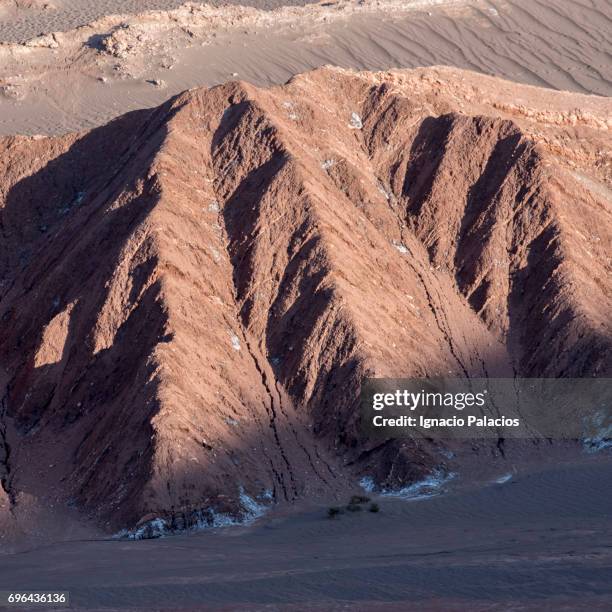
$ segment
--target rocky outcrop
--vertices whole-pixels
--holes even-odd
[[[360,384],[365,376],[600,376],[609,371],[610,332],[609,325],[609,165],[590,163],[610,141],[605,125],[541,125],[535,117],[516,119],[481,102],[473,115],[425,71],[372,76],[325,68],[299,77],[285,86],[264,91],[240,82],[186,92],[154,110],[135,112],[87,133],[57,138],[8,137],[0,141],[0,271],[0,363],[8,377],[3,444],[10,444],[12,505],[26,495],[73,505],[112,530],[160,516],[181,517],[181,525],[217,514],[236,516],[253,504],[335,496],[367,470],[389,487],[419,479],[441,463],[434,443],[373,443],[360,432],[357,406]],[[552,150],[541,135],[571,143]]]

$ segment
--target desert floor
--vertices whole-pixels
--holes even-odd
[[[70,590],[73,606],[95,609],[384,610],[608,610],[612,587],[612,524],[610,520],[612,463],[609,457],[592,457],[560,467],[522,472],[503,484],[461,486],[459,481],[443,495],[409,501],[380,497],[380,513],[354,512],[329,520],[324,507],[310,507],[297,514],[267,516],[250,526],[225,528],[153,540],[130,541],[120,540],[82,541],[63,543],[0,558],[1,588]]]

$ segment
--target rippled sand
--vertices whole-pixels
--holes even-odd
[[[264,11],[240,7],[208,8],[202,12],[161,12],[119,17],[106,17],[75,31],[44,38],[22,45],[0,45],[0,133],[60,133],[98,125],[128,110],[156,105],[181,90],[240,78],[262,86],[285,81],[295,74],[325,64],[368,70],[436,65],[456,66],[537,86],[608,96],[612,93],[612,49],[608,33],[612,24],[612,3],[608,0],[463,1],[435,3],[367,0],[362,3],[342,1]],[[109,37],[119,38],[118,46],[111,47]],[[67,29],[72,22],[64,20],[59,29]]]
[[[182,5],[185,0],[13,0],[0,0],[0,41],[20,42],[43,33],[79,27],[104,16],[118,13],[135,14],[148,10],[172,10]],[[208,0],[208,4],[218,6],[230,4],[249,6],[270,10],[279,6],[304,5],[313,0]]]

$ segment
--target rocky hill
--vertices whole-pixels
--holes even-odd
[[[610,373],[610,207],[612,178],[609,99],[545,91],[448,68],[369,74],[325,68],[295,78],[286,85],[265,90],[240,82],[185,92],[156,109],[133,112],[90,132],[60,137],[9,137],[0,139],[0,355],[2,403],[0,449],[4,511],[13,514],[33,503],[75,508],[112,531],[163,516],[184,525],[244,516],[266,503],[337,495],[367,472],[381,485],[394,488],[420,479],[445,462],[435,443],[372,442],[360,433],[357,407],[360,384],[364,376],[603,376]]]

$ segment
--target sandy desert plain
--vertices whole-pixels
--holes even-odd
[[[609,427],[594,440],[497,440],[370,439],[359,425],[359,390],[366,377],[611,378],[612,323],[612,3],[608,0],[369,0],[310,3],[258,0],[207,3],[166,0],[0,0],[0,590],[70,591],[70,610],[402,610],[446,611],[609,610],[612,596],[612,463]],[[354,494],[371,498],[352,512],[344,508]],[[330,506],[345,510],[330,519]]]

